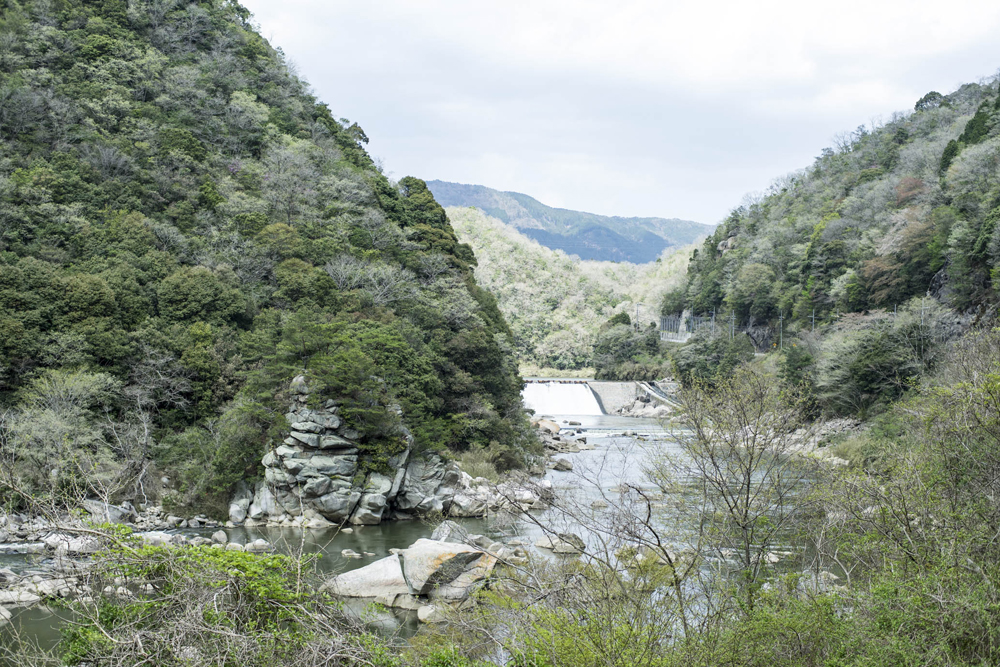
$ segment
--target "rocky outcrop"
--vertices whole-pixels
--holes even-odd
[[[405,451],[389,459],[387,471],[365,473],[364,456],[357,444],[358,435],[341,422],[335,401],[312,398],[305,377],[299,376],[292,381],[293,400],[286,418],[291,426],[288,438],[262,458],[265,475],[252,492],[244,485],[238,486],[230,503],[229,518],[233,525],[273,524],[324,527],[333,524],[375,525],[386,519],[425,516],[478,517],[510,506],[509,496],[513,493],[520,498],[516,503],[527,510],[543,500],[539,494],[525,494],[522,489],[497,489],[481,478],[473,478],[461,471],[457,465],[434,453],[413,454],[412,437],[405,431],[400,434],[408,444]]]

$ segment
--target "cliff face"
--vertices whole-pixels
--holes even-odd
[[[363,148],[368,139],[358,124],[334,116],[285,65],[283,56],[254,31],[247,10],[234,2],[72,1],[7,3],[0,26],[0,232],[0,384],[14,456],[40,489],[56,478],[85,493],[94,483],[78,465],[82,451],[112,494],[132,494],[153,462],[177,479],[171,498],[180,505],[223,494],[234,482],[261,474],[260,457],[289,431],[284,416],[289,379],[302,373],[340,410],[338,419],[355,432],[360,458],[374,471],[405,448],[400,429],[409,429],[417,448],[487,446],[515,466],[526,443],[510,333],[491,295],[475,285],[472,249],[458,242],[443,211],[421,180],[407,177],[394,184],[379,171]]]

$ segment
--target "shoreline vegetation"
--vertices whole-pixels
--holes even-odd
[[[498,544],[445,538],[411,548],[466,553],[471,573],[450,602],[414,596],[406,565],[383,604],[422,609],[422,628],[393,658],[373,657],[391,649],[393,638],[365,634],[366,659],[377,665],[449,665],[506,664],[513,655],[531,665],[597,664],[616,654],[611,664],[663,667],[686,664],[725,664],[737,656],[773,661],[773,646],[780,648],[783,665],[810,665],[835,658],[843,664],[930,663],[931,656],[947,656],[949,664],[981,664],[994,658],[989,620],[994,597],[991,535],[1000,518],[989,499],[1000,456],[994,427],[1000,420],[995,378],[1000,376],[1000,328],[975,329],[947,344],[934,371],[860,428],[858,420],[817,421],[808,386],[782,381],[770,359],[752,361],[709,383],[695,382],[678,392],[683,405],[670,436],[680,449],[676,455],[657,454],[643,465],[642,484],[622,484],[585,503],[573,495],[548,497],[548,525],[532,510],[516,515],[546,532],[532,552],[512,538]],[[164,559],[197,562],[224,554],[226,572],[250,571],[268,577],[308,565],[244,550],[238,568],[231,561],[240,551],[219,546],[178,545],[133,552],[100,551],[112,569],[126,563],[144,573],[156,562],[155,592],[163,580]],[[108,618],[108,609],[149,608],[145,597],[106,586],[82,604],[53,592],[60,605],[96,604],[106,611],[86,618],[98,631],[72,644],[83,662],[121,648],[105,638],[140,627]],[[330,635],[331,629],[294,635],[311,657],[315,642],[355,642],[365,631],[336,616],[351,631]],[[284,585],[261,592],[264,609],[286,608],[289,578]],[[210,623],[203,637],[181,631],[183,641],[207,656],[215,646]],[[801,454],[804,441],[843,460],[827,467]],[[307,586],[297,579],[298,603],[323,600],[317,580]],[[367,571],[342,580],[340,586],[367,589],[376,573]],[[606,489],[593,470],[579,469],[579,484]],[[588,526],[585,541],[558,527],[567,520]],[[509,562],[475,570],[483,554],[498,555]],[[547,449],[562,456],[574,450],[555,440]],[[947,609],[948,626],[926,624]],[[559,435],[559,423],[538,425]],[[567,554],[549,558],[540,547]],[[164,633],[150,632],[152,640],[166,641]],[[274,655],[254,644],[256,656]]]
[[[0,567],[0,664],[70,666],[412,667],[973,666],[1000,664],[1000,177],[1000,79],[921,97],[912,113],[844,135],[811,166],[745,201],[701,246],[645,264],[580,262],[526,240],[475,209],[443,209],[420,178],[390,179],[367,152],[365,130],[317,100],[234,0],[21,0],[4,3],[0,33],[0,542],[15,541],[39,559],[23,575]],[[522,404],[518,362],[624,382],[672,377],[679,407],[668,419],[669,442],[623,429],[619,478],[609,485],[603,464],[582,465],[596,446],[572,425],[532,420]],[[348,531],[399,518],[437,524],[433,539],[418,539],[347,577],[327,582],[303,544],[278,554],[267,541],[235,542],[219,530],[227,520]],[[43,603],[66,621],[52,649],[18,630],[22,606]],[[655,322],[676,313],[704,318],[687,343],[663,343]],[[412,608],[424,623],[412,638],[385,631],[386,607]],[[465,534],[446,519],[489,515],[499,539]],[[534,479],[544,462],[571,482],[560,493]],[[329,593],[355,588],[363,609]],[[526,545],[516,523],[542,536]],[[215,531],[210,535],[176,536],[177,530]]]

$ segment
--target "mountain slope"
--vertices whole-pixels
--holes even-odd
[[[585,259],[634,262],[639,263],[654,261],[664,249],[689,244],[712,231],[712,226],[679,219],[613,217],[549,207],[526,195],[514,192],[503,192],[478,185],[468,185],[434,180],[426,183],[444,207],[464,207],[473,206],[521,231],[525,235],[552,249],[558,249]]]
[[[873,130],[862,127],[845,138],[835,150],[827,148],[811,167],[779,180],[756,203],[736,209],[692,257],[685,286],[669,294],[663,305],[664,313],[689,308],[697,314],[726,310],[742,321],[775,321],[781,314],[802,325],[815,314],[818,322],[832,321],[839,313],[893,307],[910,299],[928,294],[960,312],[995,307],[1000,275],[1000,101],[995,83],[987,85],[967,84],[948,96],[933,92],[918,101],[912,114],[898,114],[888,123]]]
[[[36,484],[87,490],[96,478],[75,468],[82,459],[102,474],[101,493],[153,488],[151,469],[169,470],[180,480],[174,503],[192,502],[259,473],[261,456],[289,429],[284,416],[290,378],[301,373],[337,405],[360,448],[364,470],[375,470],[405,445],[407,428],[421,448],[484,446],[515,451],[525,443],[512,338],[493,298],[473,281],[473,251],[458,241],[442,210],[422,181],[408,177],[394,185],[378,171],[365,151],[362,128],[330,113],[287,68],[281,55],[253,30],[248,10],[228,0],[190,2],[28,1],[6,4],[0,26],[0,248],[0,379],[4,439]]]
[[[622,311],[634,317],[637,303],[642,324],[658,321],[657,308],[663,293],[681,282],[686,265],[687,249],[664,253],[658,261],[642,264],[581,260],[543,246],[505,223],[474,208],[447,208],[449,219],[460,239],[472,246],[478,259],[476,280],[496,295],[500,308],[513,332],[517,351],[523,363],[563,370],[579,369],[592,363],[594,341],[600,328],[613,315]]]

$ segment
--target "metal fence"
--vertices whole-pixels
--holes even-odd
[[[714,334],[715,328],[715,315],[709,316],[682,315],[662,316],[660,324],[661,339],[682,342],[687,340],[694,332],[705,329],[710,329]]]

